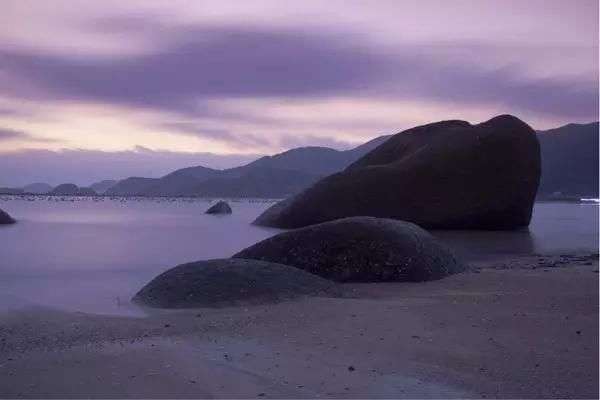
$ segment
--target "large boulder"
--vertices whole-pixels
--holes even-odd
[[[16,222],[10,215],[1,209],[0,210],[0,225],[8,224],[12,224]]]
[[[185,308],[235,306],[279,302],[302,296],[313,295],[335,296],[342,293],[336,284],[293,267],[264,261],[236,259],[217,259],[196,262],[180,265],[161,274],[145,286],[134,296],[133,301],[148,306],[162,308]]]
[[[205,213],[208,214],[231,214],[232,210],[230,206],[227,202],[223,201],[219,201],[219,202],[209,208]]]
[[[263,260],[290,265],[331,280],[342,282],[419,281],[435,280],[464,270],[464,265],[456,259],[452,251],[427,232],[411,223],[389,219],[383,219],[371,217],[350,217],[281,233],[249,247],[233,256],[235,258]]]
[[[413,128],[395,135],[341,172],[325,177],[303,192],[279,203],[264,212],[255,222],[259,225],[282,228],[296,228],[350,216],[363,215],[398,219],[413,222],[424,228],[439,229],[512,229],[526,226],[530,223],[533,205],[541,173],[539,144],[534,130],[515,116],[502,115],[475,126],[463,121],[443,121]]]

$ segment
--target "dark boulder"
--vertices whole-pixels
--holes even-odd
[[[264,261],[235,259],[216,259],[183,264],[164,272],[150,282],[134,296],[133,301],[148,306],[160,308],[182,308],[236,306],[279,302],[309,295],[335,296],[342,293],[336,284],[301,270],[288,266]]]
[[[10,215],[1,209],[0,210],[0,225],[8,224],[12,224],[16,222]]]
[[[514,116],[502,115],[475,126],[463,121],[444,121],[417,127],[397,134],[352,164],[342,172],[325,177],[301,193],[282,202],[265,211],[255,222],[259,225],[283,228],[295,228],[351,216],[365,215],[409,221],[429,229],[513,229],[529,225],[541,171],[539,145],[534,130]]]
[[[79,193],[79,188],[77,185],[70,183],[65,183],[60,185],[59,185],[52,190],[49,194],[51,195],[66,196],[77,196]]]
[[[219,201],[219,202],[209,208],[205,213],[208,214],[231,214],[232,210],[228,203],[224,201]]]
[[[233,258],[264,260],[293,266],[331,280],[343,282],[416,281],[424,281],[438,279],[464,270],[464,265],[456,259],[452,251],[427,232],[411,223],[389,219],[369,217],[350,217],[277,234],[238,253]]]

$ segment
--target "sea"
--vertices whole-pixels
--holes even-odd
[[[190,198],[138,198],[27,196],[0,196],[0,207],[19,221],[15,225],[0,226],[0,310],[27,305],[38,305],[88,313],[123,315],[143,315],[144,311],[130,302],[131,297],[155,276],[179,264],[199,260],[228,257],[242,249],[279,232],[279,230],[255,226],[250,223],[276,200],[260,199],[229,200],[234,214],[221,216],[208,215],[203,212],[217,200]],[[467,260],[494,258],[534,253],[547,254],[598,251],[598,227],[599,207],[596,201],[583,202],[540,202],[535,204],[533,216],[529,229],[517,231],[438,231],[431,232],[456,249],[460,256]]]

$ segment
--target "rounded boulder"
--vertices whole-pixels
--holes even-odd
[[[145,286],[134,296],[133,301],[147,306],[161,308],[185,308],[239,306],[280,302],[304,296],[337,296],[341,293],[336,284],[314,275],[290,266],[258,260],[230,259],[215,259],[182,264],[162,273]]]
[[[426,231],[411,223],[389,219],[369,217],[350,217],[281,233],[247,248],[232,257],[236,258],[253,259],[280,263],[299,268],[324,278],[340,282],[424,281],[439,279],[464,270],[465,266],[457,259],[451,250]]]

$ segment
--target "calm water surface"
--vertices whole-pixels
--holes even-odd
[[[229,216],[210,216],[203,213],[210,204],[206,201],[185,199],[169,200],[103,200],[36,197],[24,198],[0,197],[0,207],[19,220],[17,224],[0,228],[0,308],[32,303],[88,312],[120,314],[140,314],[140,310],[128,302],[131,296],[158,273],[184,262],[229,256],[250,245],[274,234],[276,230],[253,226],[249,223],[272,203],[261,201],[239,201],[231,203],[234,213]],[[529,232],[433,232],[451,244],[466,258],[496,257],[516,253],[550,253],[570,251],[598,251],[598,206],[573,203],[537,203]]]

